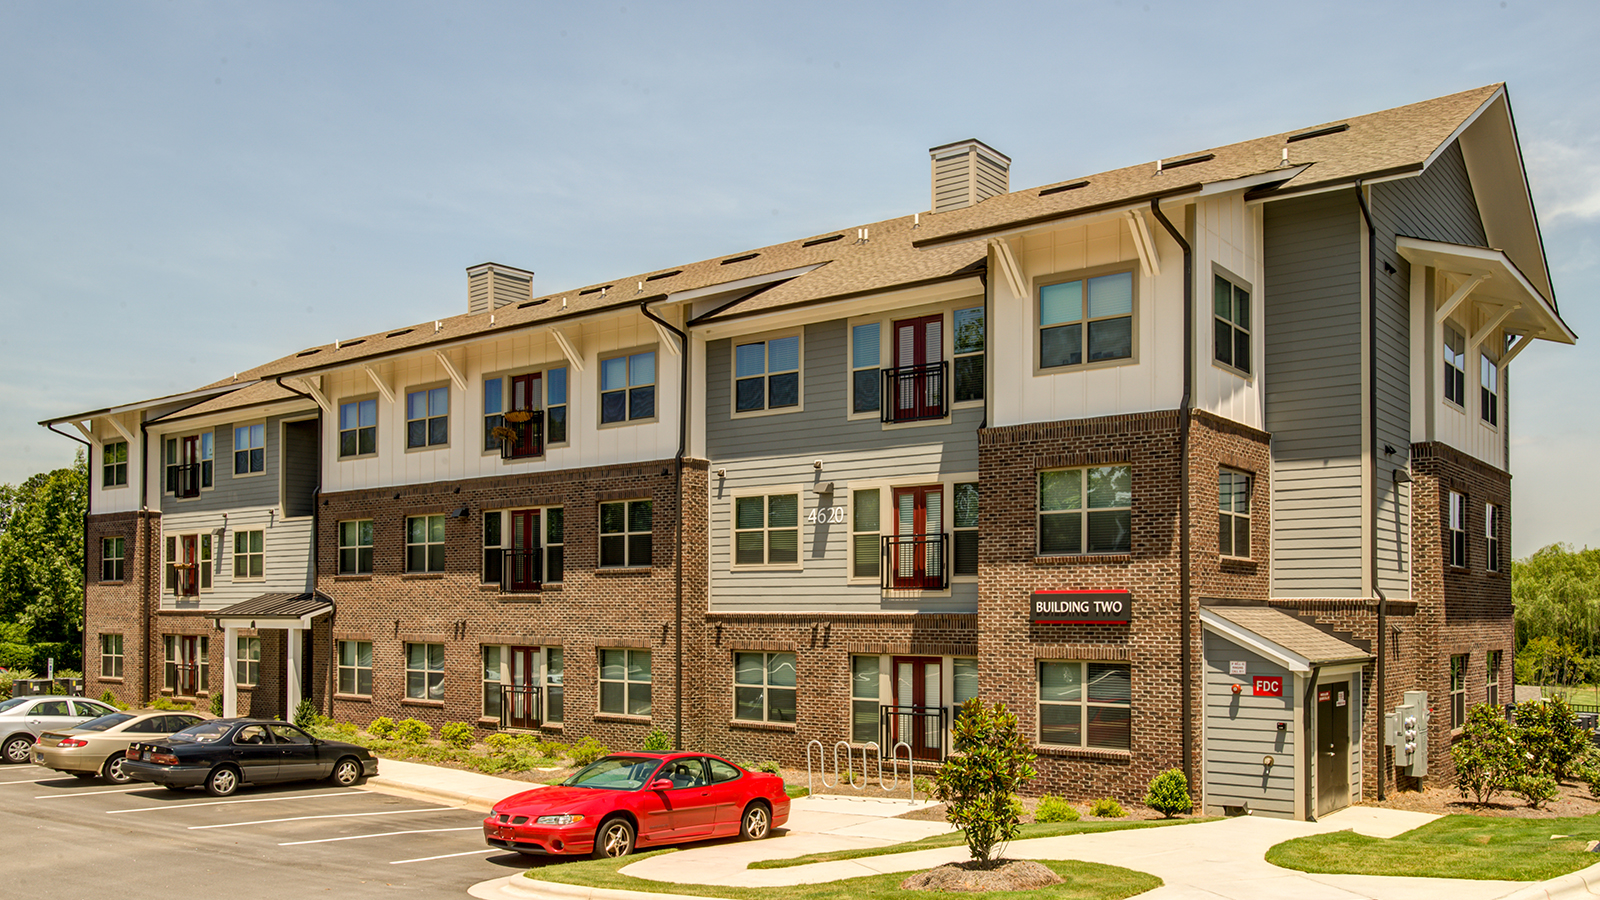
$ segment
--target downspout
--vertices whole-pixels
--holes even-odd
[[[679,440],[675,458],[675,506],[677,513],[675,552],[675,680],[674,684],[675,704],[675,749],[683,750],[684,691],[683,686],[684,663],[683,659],[684,585],[683,570],[684,522],[683,471],[687,445],[690,355],[691,350],[686,333],[653,313],[646,302],[641,301],[640,310],[643,315],[675,334],[680,341],[680,379]]]
[[[1370,511],[1372,542],[1369,563],[1371,580],[1378,600],[1377,627],[1376,695],[1380,721],[1387,707],[1386,681],[1387,601],[1379,582],[1378,544],[1377,533],[1379,521],[1377,443],[1377,386],[1376,231],[1363,191],[1361,179],[1355,181],[1356,198],[1367,229],[1368,361],[1368,419],[1372,424],[1372,445],[1368,448],[1369,474],[1374,493]],[[1387,765],[1384,755],[1383,743],[1378,741],[1377,799],[1382,802],[1386,797]],[[1397,484],[1395,502],[1399,503]]]
[[[47,429],[84,445],[86,458],[85,509],[82,526],[83,564],[84,585],[83,600],[84,623],[87,627],[87,585],[89,581],[89,542],[88,529],[90,512],[92,508],[93,445],[89,441],[57,430],[53,423],[46,425]],[[85,626],[82,636],[82,665],[86,671],[89,657],[88,632]]]
[[[1161,210],[1159,198],[1151,200],[1151,212],[1183,251],[1183,387],[1179,410],[1180,519],[1179,524],[1180,564],[1180,678],[1182,697],[1180,709],[1181,739],[1183,750],[1182,769],[1193,791],[1194,781],[1192,743],[1192,692],[1194,680],[1191,676],[1191,577],[1190,474],[1189,470],[1193,356],[1193,251],[1189,243]]]
[[[143,636],[142,640],[143,682],[142,703],[149,703],[152,699],[152,666],[153,614],[151,598],[152,590],[152,554],[150,516],[148,508],[148,483],[150,476],[150,468],[148,460],[148,423],[141,412],[140,419],[140,515],[143,533],[144,571],[141,588]]]
[[[1316,767],[1317,737],[1313,735],[1315,724],[1314,717],[1316,691],[1321,665],[1314,665],[1307,680],[1307,686],[1303,701],[1302,711],[1304,744],[1302,751],[1304,771],[1306,821],[1316,822]]]
[[[317,408],[316,459],[317,480],[313,490],[313,519],[309,559],[311,575],[311,593],[316,593],[320,576],[319,566],[321,478],[323,464],[322,449],[323,421],[324,411],[322,405],[311,395],[284,384],[280,375],[274,378],[278,386],[313,403]],[[335,667],[333,663],[335,648],[332,635],[337,613],[337,604],[329,614],[329,653],[327,669],[327,712],[331,714],[334,689]],[[316,649],[313,629],[312,648],[313,657]]]

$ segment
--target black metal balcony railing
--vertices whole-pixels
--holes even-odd
[[[911,748],[912,756],[919,760],[942,760],[948,755],[946,737],[950,720],[948,708],[938,706],[884,705],[880,707],[880,746],[892,748],[899,742],[904,742]]]
[[[174,495],[179,498],[189,498],[196,497],[201,493],[201,463],[191,463],[174,466],[170,478]]]
[[[539,592],[542,586],[542,553],[540,549],[507,549],[502,551],[500,586],[503,593]]]
[[[178,696],[193,696],[206,686],[200,683],[200,668],[198,664],[192,663],[171,664],[172,672],[171,682],[174,690],[174,694]]]
[[[175,595],[181,597],[190,597],[199,595],[199,574],[198,563],[175,563],[173,566],[175,578]]]
[[[542,456],[544,452],[545,433],[544,424],[544,409],[535,410],[514,410],[506,415],[504,427],[514,433],[515,438],[501,438],[501,454],[503,459],[519,459]],[[530,417],[520,422],[513,419],[524,415]]]
[[[942,418],[948,415],[948,402],[946,386],[948,379],[948,362],[942,361],[923,365],[884,369],[883,376],[882,421],[888,423],[908,422]]]
[[[949,571],[946,533],[918,535],[898,535],[882,537],[881,576],[881,588],[885,590],[943,590],[949,586]]]
[[[499,723],[501,728],[537,728],[543,720],[543,694],[540,686],[503,684],[500,687],[500,712]]]

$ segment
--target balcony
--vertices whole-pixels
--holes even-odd
[[[191,498],[199,496],[202,484],[202,463],[191,463],[169,467],[169,480],[172,491],[177,498]]]
[[[949,362],[941,361],[922,365],[887,369],[883,371],[883,386],[882,421],[886,423],[899,423],[941,419],[949,414],[947,384]]]
[[[174,563],[173,567],[175,579],[175,594],[180,597],[198,597],[200,583],[198,563]]]
[[[542,551],[537,548],[532,549],[506,549],[501,551],[500,588],[503,593],[535,593],[541,591],[543,574],[542,567]]]
[[[500,694],[500,709],[499,724],[501,729],[533,729],[539,727],[543,719],[543,694],[541,688],[531,685],[501,684],[499,688]]]
[[[949,725],[949,710],[941,706],[883,705],[880,709],[880,747],[892,748],[899,742],[905,742],[911,750],[912,757],[917,760],[942,761],[947,755],[946,736]]]
[[[882,537],[881,576],[881,588],[886,591],[897,590],[943,590],[949,587],[949,571],[947,549],[948,535],[941,533],[886,536]]]
[[[545,439],[544,410],[523,410],[511,410],[505,414],[505,423],[492,432],[499,438],[502,458],[508,460],[531,458],[543,456]]]

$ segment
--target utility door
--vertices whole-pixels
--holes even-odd
[[[937,760],[942,758],[944,733],[942,715],[942,661],[936,657],[894,657],[894,706],[891,722],[890,747],[899,742],[905,742],[916,759]]]
[[[1322,683],[1317,688],[1317,720],[1316,737],[1317,759],[1317,815],[1321,816],[1348,806],[1350,802],[1350,767],[1349,744],[1350,696],[1348,682]]]

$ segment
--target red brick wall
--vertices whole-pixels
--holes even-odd
[[[120,702],[133,706],[139,706],[147,699],[144,694],[146,654],[142,645],[144,631],[145,573],[152,564],[146,551],[144,519],[139,512],[92,514],[88,519],[88,553],[85,592],[85,694],[97,697],[109,690]],[[101,673],[100,634],[122,634],[124,655],[123,674],[119,679],[107,678]],[[124,540],[124,579],[119,582],[101,582],[103,538],[121,536]],[[159,541],[160,522],[158,513],[149,515],[149,532],[152,541]],[[159,669],[152,684],[159,685]],[[159,665],[159,649],[155,659]],[[159,558],[152,565],[159,567]]]

